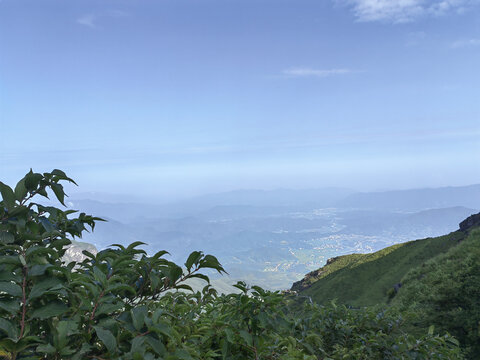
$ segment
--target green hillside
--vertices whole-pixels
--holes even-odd
[[[409,317],[410,332],[420,333],[433,324],[439,333],[448,332],[456,337],[467,351],[467,358],[480,359],[480,228],[472,229],[462,242],[448,251],[447,253],[438,255],[421,266],[411,270],[402,280],[403,286],[392,300],[391,304]]]
[[[316,303],[325,304],[334,299],[339,303],[357,307],[381,305],[402,315],[404,330],[413,335],[418,335],[427,332],[453,335],[459,342],[467,359],[479,359],[480,349],[480,214],[470,216],[460,224],[460,230],[445,236],[414,241],[389,247],[372,254],[353,254],[330,259],[326,266],[309,274],[301,281],[294,284],[292,289],[297,291],[300,299],[304,300],[309,298]]]
[[[325,303],[335,299],[340,303],[358,307],[385,304],[394,293],[394,288],[410,270],[423,264],[434,257],[445,253],[466,237],[460,230],[441,237],[418,240],[391,246],[371,254],[357,254],[347,255],[332,259],[322,268],[309,274],[302,280],[293,285],[292,290],[298,291],[299,295],[311,297],[314,302]]]

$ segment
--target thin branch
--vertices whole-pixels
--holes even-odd
[[[28,270],[27,266],[24,266],[22,272],[23,272],[22,293],[22,316],[20,324],[21,325],[21,329],[19,339],[23,338],[25,328],[25,324],[26,308],[26,292],[27,278]]]
[[[105,293],[105,289],[104,291],[103,289],[99,296],[92,310],[92,312],[89,318],[90,322],[94,320],[95,314],[95,313],[99,305],[100,300],[102,299]],[[92,328],[92,324],[90,323],[88,333],[90,333]]]

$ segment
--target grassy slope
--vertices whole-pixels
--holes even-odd
[[[404,285],[390,303],[403,312],[407,312],[411,317],[410,322],[413,328],[408,331],[414,333],[416,328],[420,330],[425,329],[432,325],[441,333],[448,332],[458,338],[467,352],[467,358],[474,359],[480,359],[480,343],[479,339],[480,331],[480,228],[470,230],[469,235],[459,245],[452,248],[446,253],[435,257],[424,264],[411,270],[403,279]]]
[[[387,303],[388,299],[388,292],[393,286],[401,281],[405,274],[415,267],[420,266],[428,260],[440,254],[445,253],[466,236],[462,232],[458,231],[445,236],[413,241],[392,246],[371,254],[356,254],[343,256],[323,268],[321,273],[309,287],[300,291],[300,295],[310,296],[315,302],[322,303],[335,299],[339,302],[354,306],[366,306]]]

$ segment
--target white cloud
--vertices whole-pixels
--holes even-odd
[[[96,28],[97,26],[97,22],[100,18],[104,17],[117,18],[123,18],[128,16],[130,15],[126,12],[119,10],[110,10],[106,12],[101,14],[87,14],[77,18],[76,22],[81,25],[91,28]]]
[[[458,48],[473,47],[480,46],[480,38],[470,38],[472,39],[463,40],[459,40],[452,43],[451,46],[453,48]]]
[[[96,26],[95,24],[96,16],[92,14],[88,14],[78,18],[76,21],[78,24],[92,28],[95,28]]]
[[[347,69],[317,69],[302,67],[298,67],[296,68],[291,68],[282,71],[283,75],[290,77],[316,77],[323,78],[332,76],[348,74],[354,71]]]
[[[396,23],[412,22],[421,17],[428,16],[438,16],[453,12],[458,13],[464,12],[468,7],[480,4],[479,0],[336,0],[351,7],[358,20],[366,22],[373,21],[378,21]]]

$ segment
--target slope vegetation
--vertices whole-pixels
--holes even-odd
[[[403,315],[405,329],[411,334],[417,335],[425,332],[452,335],[459,341],[466,359],[479,359],[480,349],[479,335],[480,331],[480,213],[469,217],[460,224],[460,229],[445,236],[414,241],[389,247],[372,254],[354,254],[331,259],[326,266],[307,275],[302,281],[295,283],[292,289],[297,291],[301,299],[309,298],[315,302],[324,304],[334,299],[341,303],[357,307],[381,305],[387,306]]]
[[[431,325],[435,326],[436,331],[443,333],[447,332],[455,336],[461,343],[467,354],[467,358],[478,359],[480,355],[480,344],[479,340],[480,328],[480,227],[469,231],[464,241],[444,254],[439,255],[422,265],[411,270],[401,281],[405,284],[395,296],[391,303],[403,313],[410,315],[411,333],[420,333]]]
[[[326,266],[309,274],[302,280],[294,284],[291,288],[303,296],[310,297],[314,302],[325,303],[335,299],[339,302],[353,306],[367,306],[387,303],[389,299],[398,289],[402,279],[409,271],[421,265],[438,255],[445,253],[465,238],[465,232],[457,231],[445,236],[413,241],[391,246],[371,254],[352,254],[330,259]]]

